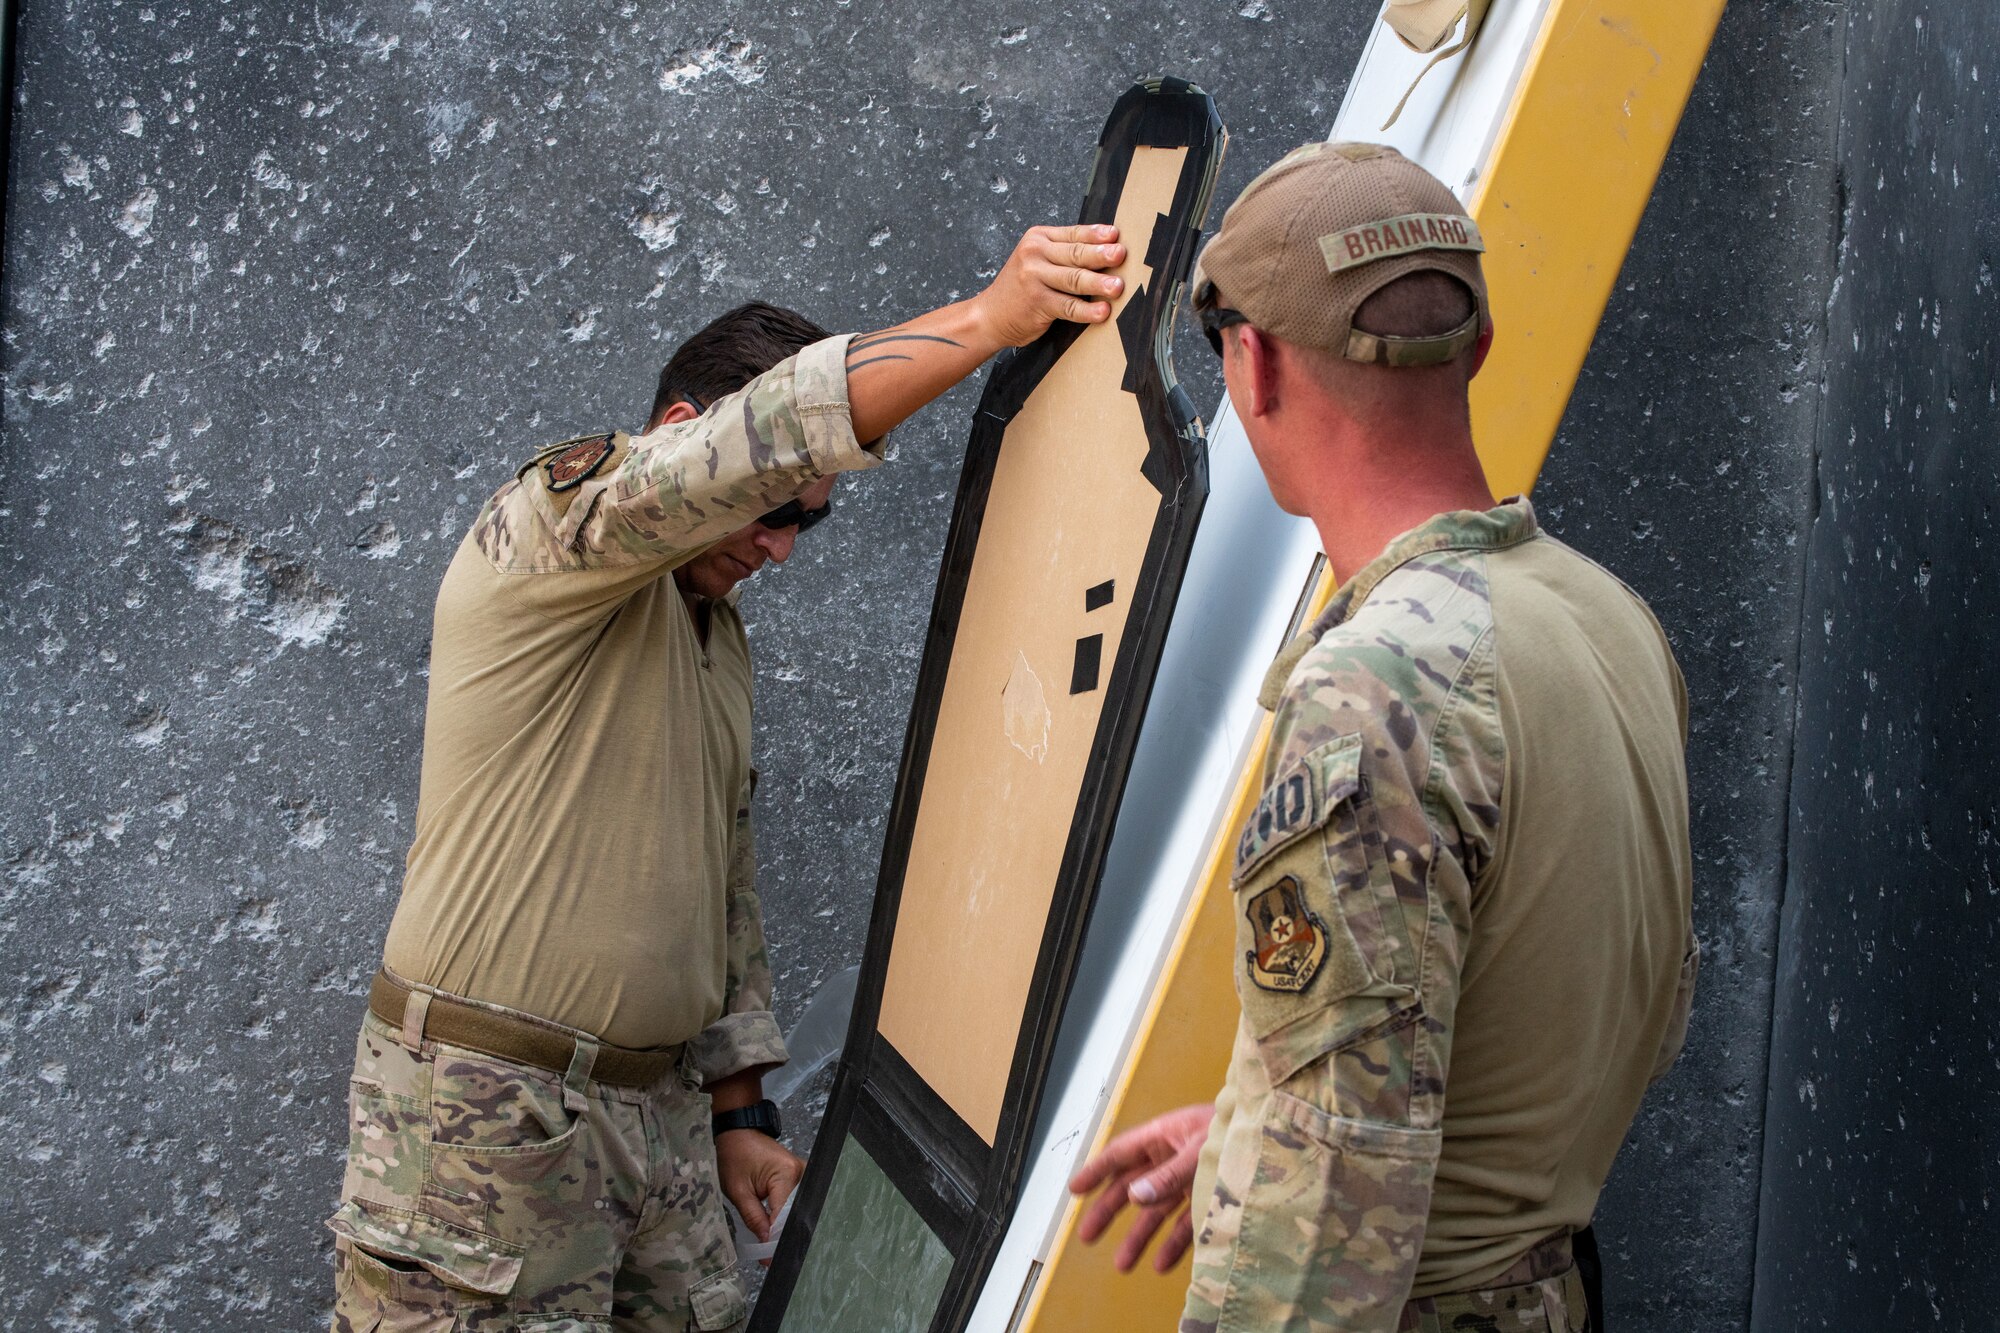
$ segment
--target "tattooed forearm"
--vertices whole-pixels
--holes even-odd
[[[850,375],[864,367],[882,362],[896,361],[910,362],[914,356],[900,352],[885,352],[878,355],[863,356],[889,344],[915,342],[938,344],[953,348],[962,348],[962,344],[953,339],[938,335],[906,332],[890,329],[853,338],[849,343],[846,370]]]
[[[853,424],[859,439],[872,441],[971,372],[998,347],[988,345],[992,335],[970,303],[962,302],[890,327],[852,336],[847,343],[845,362]]]
[[[873,443],[1004,348],[1028,345],[1058,317],[1100,322],[1112,316],[1110,302],[1121,293],[1123,279],[1103,271],[1126,261],[1113,226],[1031,228],[990,286],[976,295],[885,328],[851,337],[845,345],[849,420],[855,438]],[[894,362],[871,373],[856,374],[880,362]]]

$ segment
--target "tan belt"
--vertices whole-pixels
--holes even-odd
[[[369,1010],[389,1027],[402,1029],[413,992],[426,997],[420,1037],[563,1075],[577,1068],[580,1042],[568,1030],[523,1016],[462,1001],[441,992],[418,991],[386,971],[378,971],[370,985]],[[675,1069],[681,1061],[685,1045],[649,1050],[638,1050],[597,1042],[593,1059],[583,1062],[590,1080],[613,1086],[633,1088],[650,1086]]]
[[[1503,1286],[1415,1299],[1406,1304],[1398,1324],[1399,1333],[1450,1333],[1457,1329],[1489,1330],[1493,1333],[1582,1333],[1589,1328],[1587,1297],[1580,1272],[1569,1258],[1570,1246],[1567,1234],[1545,1240],[1509,1272],[1536,1271],[1551,1274],[1538,1279]],[[1562,1271],[1550,1272],[1560,1264]]]

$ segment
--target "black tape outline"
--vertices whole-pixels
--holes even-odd
[[[1212,98],[1188,81],[1164,77],[1140,81],[1118,98],[1101,133],[1079,224],[1113,221],[1137,147],[1189,148],[1165,225],[1157,225],[1145,257],[1153,271],[1119,318],[1128,367],[1121,387],[1137,397],[1150,444],[1141,472],[1162,495],[1139,575],[1125,605],[1125,622],[1034,970],[994,1143],[991,1148],[916,1073],[877,1030],[889,956],[939,705],[1005,427],[1083,329],[1060,323],[1032,344],[997,358],[977,409],[944,554],[887,832],[860,982],[840,1065],[804,1180],[750,1322],[749,1333],[779,1333],[844,1146],[851,1134],[954,1254],[954,1265],[928,1333],[958,1333],[969,1319],[1017,1200],[1056,1038],[1157,668],[1208,490],[1207,443],[1201,419],[1172,373],[1173,317],[1191,270],[1227,139]]]

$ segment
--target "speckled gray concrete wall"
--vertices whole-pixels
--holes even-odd
[[[1373,5],[1360,0],[1133,0],[1097,5],[990,0],[948,11],[869,0],[792,7],[545,0],[506,7],[427,0],[307,6],[30,0],[21,17],[21,91],[7,228],[0,706],[6,797],[0,804],[0,1066],[8,1076],[3,1329],[311,1328],[328,1288],[322,1218],[337,1187],[347,1055],[411,830],[430,600],[447,555],[482,497],[538,444],[601,424],[638,424],[663,353],[713,313],[755,295],[796,304],[830,326],[872,327],[975,289],[1023,226],[1073,211],[1099,119],[1129,76],[1169,68],[1212,88],[1234,135],[1222,200],[1274,155],[1329,125]],[[1730,11],[1538,493],[1547,522],[1655,601],[1694,693],[1698,914],[1710,957],[1689,1054],[1643,1115],[1600,1216],[1618,1329],[1740,1328],[1748,1317],[1766,1044],[1819,360],[1835,236],[1831,109],[1840,7],[1820,0],[1780,0]],[[972,390],[963,388],[902,433],[897,463],[846,489],[840,514],[745,600],[759,657],[760,844],[784,1021],[857,953]],[[1181,366],[1199,403],[1221,389],[1193,339]]]
[[[1920,0],[1851,4],[1838,109],[1840,233],[1816,459],[1799,677],[1800,706],[1769,1087],[1754,1327],[1772,1333],[1811,1329],[1988,1330],[2000,1315],[2000,1134],[1993,1123],[2000,1087],[2000,693],[1992,676],[1992,615],[2000,584],[1993,515],[2000,504],[2000,227],[1991,204],[2000,192],[2000,11]]]
[[[430,603],[445,560],[481,499],[539,444],[602,424],[639,425],[665,352],[712,314],[753,295],[793,303],[832,327],[875,327],[976,289],[1024,226],[1074,213],[1102,115],[1132,76],[1165,69],[1216,85],[1236,139],[1225,192],[1285,147],[1325,132],[1363,29],[1362,6],[1232,0],[923,7],[872,0],[786,7],[618,2],[218,4],[157,0],[28,0],[20,15],[21,94],[7,231],[0,717],[6,757],[0,880],[0,1061],[7,1074],[2,1328],[294,1330],[314,1326],[329,1290],[324,1218],[337,1188],[347,1062],[412,826]],[[839,514],[745,600],[759,657],[760,839],[785,1022],[825,976],[856,959],[972,391],[962,390],[902,434],[897,463],[848,488]],[[1189,362],[1198,400],[1220,393],[1209,367]]]

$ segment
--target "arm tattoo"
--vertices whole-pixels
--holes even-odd
[[[866,366],[886,361],[908,361],[913,359],[907,356],[896,354],[886,354],[856,362],[851,360],[845,365],[846,372],[850,375]]]
[[[898,333],[892,329],[857,337],[849,342],[849,356],[890,342],[901,341],[926,341],[957,347],[963,346],[954,340],[941,336],[910,333]]]

